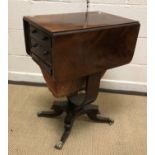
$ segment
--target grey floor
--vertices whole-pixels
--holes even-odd
[[[38,118],[36,114],[39,111],[44,110],[48,110],[51,106],[53,101],[58,100],[52,96],[52,95],[46,87],[38,87],[32,86],[16,85],[10,84],[9,87],[9,155],[146,155],[146,96],[126,95],[110,93],[105,93],[101,92],[98,97],[94,104],[98,104],[100,109],[101,113],[114,119],[115,123],[111,126],[103,124],[92,122],[85,116],[79,117],[74,124],[72,132],[66,143],[61,151],[55,150],[53,147],[58,140],[63,131],[63,116],[55,118]]]

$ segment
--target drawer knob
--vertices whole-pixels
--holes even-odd
[[[42,40],[44,41],[48,40],[48,37],[43,37]]]
[[[43,52],[43,55],[47,55],[48,53],[47,49],[46,51],[45,49]]]
[[[36,43],[31,46],[33,47],[37,47],[39,45]]]
[[[32,30],[32,33],[37,33],[37,32],[36,28],[35,30]]]

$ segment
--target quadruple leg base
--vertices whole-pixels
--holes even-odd
[[[95,105],[89,104],[81,106],[77,106],[71,103],[66,101],[67,102],[55,102],[52,107],[51,110],[52,111],[43,111],[38,113],[38,116],[41,117],[55,117],[62,114],[64,111],[66,114],[64,121],[64,132],[60,140],[55,146],[56,149],[62,149],[63,145],[68,137],[70,133],[74,122],[77,117],[81,115],[85,114],[92,120],[96,122],[103,123],[108,123],[110,125],[114,123],[114,121],[107,117],[103,117],[100,113],[97,106]]]

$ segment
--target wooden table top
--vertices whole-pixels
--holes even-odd
[[[58,32],[69,31],[94,28],[109,26],[118,26],[123,24],[127,24],[136,22],[138,22],[133,20],[121,17],[114,15],[109,14],[101,12],[80,12],[76,13],[72,13],[58,14],[46,15],[28,16],[23,18],[33,23],[34,24],[38,25],[43,29],[49,32]]]

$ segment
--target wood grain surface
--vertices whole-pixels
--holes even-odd
[[[56,96],[60,96],[60,94],[67,94],[75,92],[76,88],[78,90],[82,87],[84,82],[83,79],[93,74],[106,72],[105,70],[126,64],[130,62],[133,56],[140,26],[139,22],[125,18],[101,12],[81,12],[79,13],[60,14],[54,15],[42,15],[30,17],[24,17],[24,27],[25,37],[26,51],[40,67],[50,90],[55,90],[54,93]],[[60,88],[59,90],[61,83],[64,91],[60,93]]]

